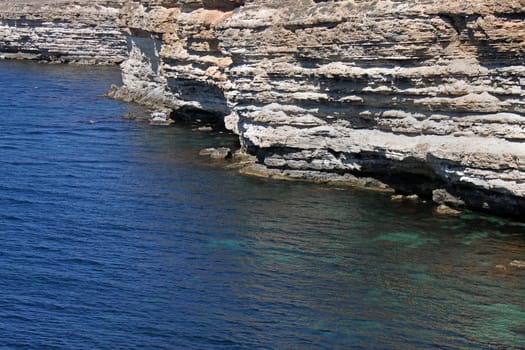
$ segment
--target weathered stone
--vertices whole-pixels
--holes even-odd
[[[122,62],[127,57],[126,48],[126,38],[117,25],[117,21],[120,11],[126,0],[98,0],[94,1],[62,0],[0,0],[0,54],[2,58],[29,59],[52,62],[84,64],[116,64]]]
[[[170,118],[168,114],[166,112],[159,111],[151,113],[149,120],[150,125],[160,125],[165,126],[170,125],[174,123],[174,120]]]
[[[219,147],[217,148],[208,148],[204,149],[199,152],[199,155],[204,156],[208,156],[213,159],[227,159],[232,157],[232,152],[230,148],[224,147]]]
[[[443,189],[437,189],[432,191],[432,199],[435,203],[440,204],[445,204],[445,205],[457,208],[463,207],[465,204],[465,202],[459,198],[449,193],[447,190]]]
[[[111,96],[157,108],[167,108],[183,118],[218,118],[238,136],[243,150],[257,157],[257,172],[273,177],[325,181],[350,180],[367,186],[375,181],[377,185],[426,198],[435,197],[436,202],[456,207],[467,207],[523,219],[525,212],[525,21],[523,0],[459,2],[450,0],[400,1],[231,0],[227,1],[183,0],[130,0],[113,2],[121,7],[118,23],[127,35],[129,57],[122,65],[123,87],[111,90]]]
[[[256,172],[297,179],[328,179],[331,175],[356,178],[372,176],[385,186],[427,197],[434,196],[437,202],[457,207],[465,206],[506,215],[522,216],[525,211],[525,106],[523,102],[525,77],[525,28],[521,0],[498,2],[487,0],[460,4],[454,1],[378,1],[374,2],[293,0],[224,1],[225,6],[197,1],[133,1],[126,10],[120,24],[129,32],[130,58],[123,66],[123,94],[142,103],[159,103],[176,110],[199,110],[223,116],[226,127],[238,134],[243,149],[257,156],[260,166]],[[447,193],[431,191],[437,188],[446,189]]]
[[[497,275],[508,275],[510,271],[508,270],[506,266],[501,264],[498,264],[494,266],[494,267],[489,273]]]
[[[397,202],[402,201],[404,200],[404,196],[400,194],[395,194],[397,195],[392,195],[390,198],[390,200],[395,201]]]
[[[394,194],[396,195],[393,195],[389,198],[393,201],[411,201],[415,202],[416,201],[420,201],[420,197],[416,194],[406,195],[398,194]]]
[[[137,115],[136,115],[132,113],[126,113],[122,118],[126,120],[135,120],[137,119]]]
[[[225,70],[232,62],[230,57],[222,53],[216,33],[216,26],[232,15],[231,9],[241,3],[237,1],[129,1],[123,11],[119,23],[128,34],[129,58],[121,65],[124,85],[120,91],[114,93],[114,97],[130,101],[135,101],[148,106],[162,105],[187,115],[203,112],[221,117],[229,112],[223,85],[227,80]]]
[[[510,262],[509,265],[513,267],[524,268],[525,268],[525,261],[518,260],[514,260]]]
[[[441,204],[435,208],[435,212],[437,215],[446,216],[459,216],[462,212],[458,210],[451,208],[444,204]]]

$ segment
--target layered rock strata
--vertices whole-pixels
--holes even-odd
[[[127,0],[95,0],[91,1],[69,0],[0,0],[0,56],[7,58],[30,59],[45,61],[65,63],[94,64],[116,64],[121,62],[127,57],[126,38],[117,25],[117,20],[121,8]]]
[[[244,147],[256,154],[267,168],[301,176],[307,172],[331,172],[373,176],[401,191],[431,197],[433,192],[446,192],[456,199],[450,202],[502,214],[523,215],[525,211],[525,28],[525,1],[402,1],[268,1],[250,1],[220,26],[221,50],[231,56],[233,63],[228,68],[227,98],[233,110],[226,119],[228,126],[239,134]]]
[[[257,156],[258,166],[250,170],[280,176],[326,180],[353,180],[369,176],[402,193],[417,193],[442,204],[471,207],[501,214],[519,216],[525,214],[525,0],[496,1],[399,1],[317,0],[177,1],[135,1],[128,6],[120,23],[129,33],[130,58],[123,64],[124,87],[114,95],[173,110],[174,115],[200,116],[208,114],[225,118],[226,126],[238,134],[243,149]],[[378,185],[377,181],[366,181],[360,184]]]
[[[242,0],[206,1],[185,1],[154,0],[150,1],[130,2],[123,11],[119,23],[128,34],[129,59],[121,65],[124,85],[120,90],[113,90],[113,96],[134,101],[160,109],[172,110],[180,118],[194,118],[196,114],[202,119],[212,119],[221,118],[231,112],[224,94],[228,79],[226,70],[232,63],[231,56],[223,53],[216,28],[233,14],[232,10],[242,4]]]

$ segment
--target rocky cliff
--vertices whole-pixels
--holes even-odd
[[[117,24],[117,18],[125,0],[0,0],[0,56],[7,58],[18,58],[57,62],[87,64],[114,64],[122,62],[127,56],[126,39]]]
[[[525,211],[525,0],[454,1],[280,0],[182,1],[134,1],[128,5],[119,23],[129,34],[130,57],[123,65],[124,86],[115,95],[173,111],[173,117],[200,118],[204,116],[224,118],[226,126],[238,134],[243,149],[257,157],[258,164],[250,170],[276,176],[327,181],[354,181],[360,184],[391,188],[403,194],[415,193],[454,206],[465,206],[502,214],[521,216]]]
[[[1,2],[1,51],[60,57],[64,60],[81,61],[93,56],[94,49],[104,61],[121,60],[122,37],[115,29],[114,17],[127,39],[128,57],[122,65],[123,87],[110,91],[114,97],[135,101],[169,114],[172,118],[220,121],[237,134],[243,150],[257,158],[256,164],[244,171],[278,177],[344,182],[422,196],[450,206],[474,208],[500,214],[524,217],[525,204],[525,0],[494,1],[430,0],[157,0],[87,1],[59,0],[70,5],[58,8],[52,20],[25,8],[17,1]],[[84,50],[85,42],[94,42],[90,49]]]
[[[158,109],[164,106],[173,111],[178,117],[185,118],[222,118],[231,112],[225,93],[228,77],[226,70],[232,65],[231,55],[224,52],[216,27],[233,15],[232,10],[241,5],[242,0],[202,1],[183,0],[179,1],[162,0],[131,2],[123,9],[119,23],[128,34],[129,59],[121,65],[124,87],[116,92],[116,96],[153,106]]]

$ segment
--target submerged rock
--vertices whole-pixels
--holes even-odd
[[[126,120],[135,120],[137,119],[137,115],[136,115],[132,113],[127,113],[121,117]]]
[[[204,149],[199,152],[199,155],[204,156],[208,156],[213,159],[228,159],[232,157],[232,152],[230,148],[224,147],[220,147],[218,148],[208,148]]]
[[[435,211],[436,214],[442,216],[458,216],[462,214],[462,211],[461,211],[451,208],[448,206],[444,204],[440,204],[440,205],[436,207],[434,211]]]
[[[525,268],[525,261],[518,260],[514,260],[510,262],[509,265],[513,267],[521,268]]]
[[[416,194],[406,195],[399,194],[395,194],[390,197],[391,202],[392,201],[411,201],[415,202],[417,201],[421,201],[420,197]]]
[[[457,208],[463,207],[466,203],[461,199],[449,193],[447,190],[443,189],[435,189],[432,193],[432,199],[435,203],[439,204],[443,204],[449,206]]]
[[[508,275],[510,272],[505,265],[500,264],[496,264],[489,273],[496,275]]]
[[[152,112],[150,116],[149,123],[152,125],[161,125],[165,126],[170,125],[174,123],[174,120],[171,119],[167,113],[163,112]]]

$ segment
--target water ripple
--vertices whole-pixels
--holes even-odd
[[[197,157],[200,148],[232,145],[234,139],[227,135],[204,135],[181,127],[157,128],[120,119],[132,106],[99,97],[111,83],[119,83],[118,69],[38,65],[18,62],[0,63],[0,267],[0,349],[323,349],[520,348],[525,343],[523,289],[524,270],[509,266],[510,260],[525,260],[525,225],[468,213],[462,218],[436,218],[426,205],[400,206],[381,194],[314,185],[240,177],[234,171],[215,168]]]

